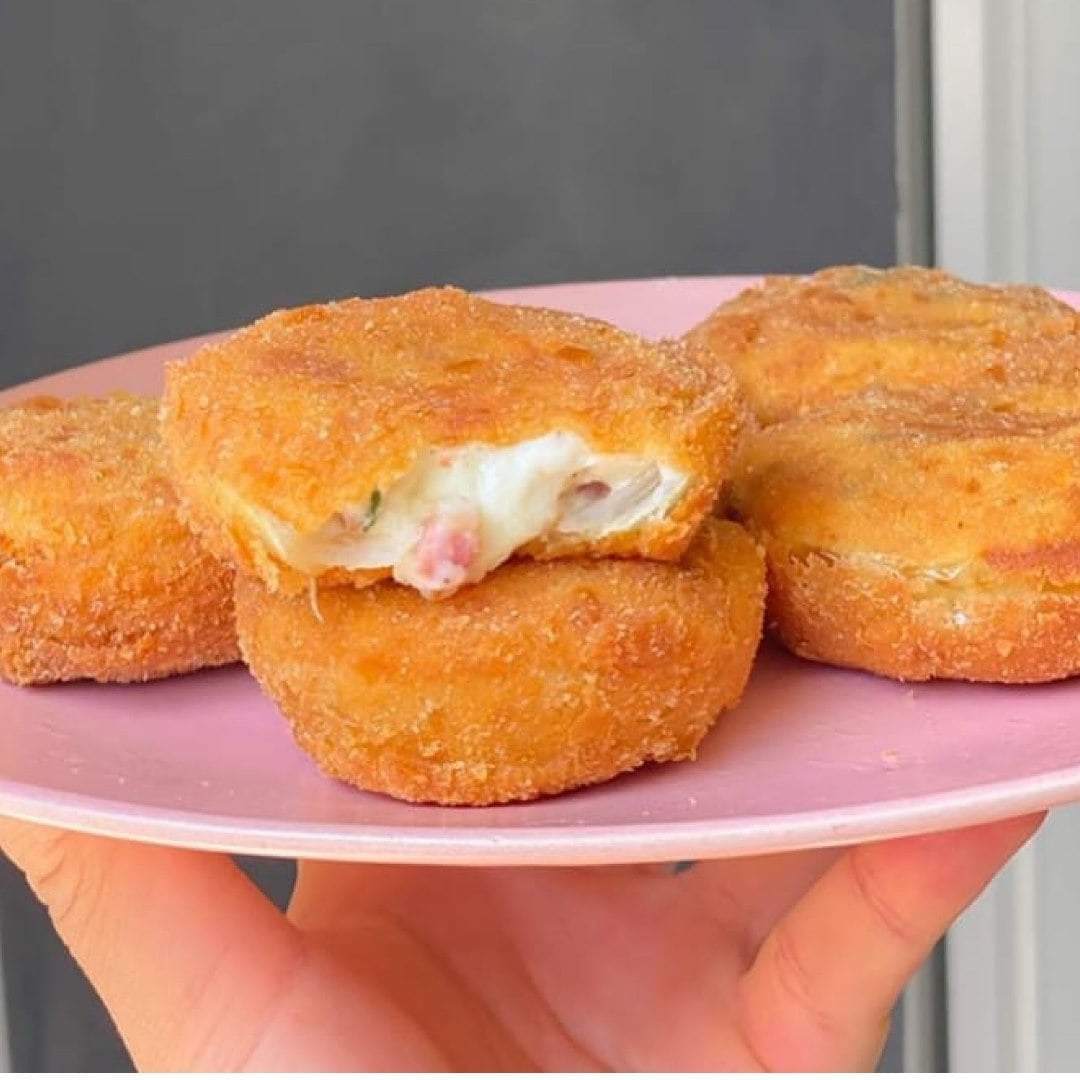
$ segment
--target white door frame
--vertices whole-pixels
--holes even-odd
[[[1080,289],[1080,212],[1074,206],[1080,187],[1080,69],[1072,59],[1080,45],[1080,3],[1068,0],[931,0],[934,226],[935,262],[974,280],[1021,281]],[[946,939],[949,1066],[952,1071],[1054,1071],[1080,1068],[1080,935],[1075,924],[1080,908],[1080,807],[1058,810],[1033,844],[1029,845],[953,929]]]

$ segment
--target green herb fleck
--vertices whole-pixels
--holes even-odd
[[[365,533],[374,525],[381,505],[382,497],[380,489],[374,489],[372,492],[362,520],[362,528]]]

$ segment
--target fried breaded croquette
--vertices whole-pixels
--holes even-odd
[[[705,347],[733,368],[751,407],[761,423],[772,423],[866,391],[900,391],[950,387],[963,391],[994,391],[1032,411],[1054,410],[1061,390],[1068,390],[1074,403],[1080,401],[1080,314],[1041,288],[1024,286],[997,287],[968,283],[940,270],[908,266],[881,270],[860,266],[841,266],[823,270],[806,277],[776,276],[726,302],[687,335],[688,340]]]
[[[158,400],[117,394],[104,399],[63,402],[54,398],[33,398],[0,411],[0,676],[17,684],[35,684],[84,679],[111,682],[141,681],[238,660],[232,603],[232,572],[204,552],[178,517],[176,498],[166,477],[158,429]]]
[[[908,680],[944,678],[1013,683],[1049,681],[1080,673],[1080,416],[996,411],[984,401],[928,392],[903,395],[872,395],[769,427],[747,439],[736,460],[729,492],[730,507],[764,545],[770,570],[769,621],[784,643],[800,656]]]
[[[452,288],[432,288],[389,299],[355,299],[274,313],[166,370],[164,433],[174,479],[190,520],[212,550],[258,576],[272,589],[296,593],[313,583],[363,585],[390,576],[430,597],[446,597],[520,552],[541,560],[582,555],[678,559],[712,506],[745,412],[730,374],[693,345],[649,343],[602,322],[556,311],[497,304]]]
[[[304,598],[273,594],[254,578],[237,578],[237,619],[243,654],[255,676],[289,722],[297,742],[325,774],[408,801],[481,805],[528,799],[596,783],[646,763],[690,758],[720,712],[740,700],[758,644],[763,616],[764,568],[761,552],[744,530],[729,522],[709,521],[681,563],[609,559],[570,559],[544,564],[522,559],[504,565],[478,584],[439,604],[426,603],[416,591],[386,581],[367,589],[333,588],[319,591],[317,611]]]

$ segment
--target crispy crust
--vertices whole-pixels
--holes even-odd
[[[253,578],[237,579],[237,620],[244,657],[262,686],[288,719],[297,742],[326,774],[410,801],[479,805],[529,799],[599,782],[648,762],[689,758],[720,712],[740,700],[759,640],[763,616],[764,566],[760,551],[744,531],[730,522],[708,522],[681,564],[610,560],[565,560],[545,567],[526,560],[509,563],[469,590],[434,606],[409,589],[385,582],[367,590],[331,589],[318,593],[318,618],[305,598],[272,594]]]
[[[373,490],[386,490],[425,450],[481,443],[502,446],[560,430],[577,433],[600,452],[630,452],[662,460],[691,477],[686,492],[667,518],[624,535],[588,542],[570,538],[532,545],[525,552],[540,560],[586,554],[678,559],[713,503],[728,464],[745,411],[729,372],[697,346],[680,343],[652,344],[596,320],[548,310],[494,304],[452,288],[428,289],[391,299],[351,300],[274,313],[166,370],[164,434],[173,476],[191,522],[212,550],[287,593],[304,590],[308,579],[283,563],[253,524],[246,508],[258,506],[303,534],[316,530],[342,507],[364,504]],[[380,571],[331,571],[322,582],[363,585],[387,575]]]
[[[898,568],[848,561],[828,552],[794,552],[774,543],[768,549],[770,590],[768,607],[770,628],[791,651],[803,657],[910,681],[946,678],[985,682],[1028,683],[1052,681],[1080,673],[1080,593],[1034,587],[995,591],[940,583]]]
[[[176,501],[164,472],[158,432],[158,403],[152,399],[115,395],[105,399],[62,402],[53,398],[35,398],[0,412],[0,677],[24,685],[90,678],[102,682],[142,681],[239,659],[232,610],[232,573],[204,552],[178,517]]]
[[[908,679],[943,677],[1009,682],[1045,681],[1080,673],[1080,417],[993,412],[978,401],[946,395],[870,396],[767,428],[746,441],[736,462],[728,495],[731,509],[764,543],[771,573],[770,618],[783,641],[800,655]]]
[[[807,277],[775,276],[722,305],[687,335],[687,339],[708,349],[733,368],[753,411],[763,423],[773,423],[868,390],[893,391],[948,387],[996,393],[1029,411],[1056,410],[1064,395],[1076,406],[1080,401],[1080,314],[1041,288],[1022,286],[993,287],[965,282],[939,270],[911,267],[876,270],[859,265],[829,268]]]

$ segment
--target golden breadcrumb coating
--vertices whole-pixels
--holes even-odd
[[[1073,402],[1080,401],[1080,314],[1039,287],[1020,286],[996,287],[969,283],[940,270],[908,266],[881,270],[860,266],[826,268],[807,277],[774,276],[725,303],[688,334],[687,339],[710,350],[733,368],[751,408],[762,423],[771,423],[868,390],[891,391],[940,387],[997,392],[1029,410],[1055,409],[1060,391],[1067,390]]]
[[[398,584],[320,590],[314,610],[309,598],[273,594],[254,578],[237,578],[237,619],[243,653],[254,675],[288,720],[299,745],[328,775],[409,801],[478,805],[528,799],[606,780],[646,762],[689,759],[720,712],[740,700],[758,644],[763,616],[764,568],[761,552],[745,532],[730,522],[708,521],[682,563],[573,559],[545,564],[516,559],[455,597],[434,605]]]
[[[305,591],[310,581],[363,585],[388,575],[388,567],[299,569],[266,534],[267,517],[299,536],[309,536],[341,517],[344,508],[373,507],[427,453],[470,446],[506,447],[559,431],[579,437],[598,453],[635,455],[658,461],[685,474],[685,484],[665,514],[651,516],[631,529],[594,536],[557,533],[542,536],[518,549],[540,560],[588,554],[678,559],[716,498],[745,411],[729,372],[693,345],[649,343],[599,321],[556,311],[496,304],[452,288],[433,288],[389,299],[355,299],[277,312],[167,368],[163,430],[173,476],[191,522],[211,549],[278,590]]]
[[[165,474],[158,430],[158,401],[118,394],[104,399],[69,401],[38,397],[0,411],[0,676],[21,685],[92,678],[104,682],[140,681],[238,660],[233,614],[232,573],[203,551],[178,516],[176,500]]]
[[[767,428],[745,440],[735,464],[728,494],[730,508],[765,545],[770,573],[769,618],[783,641],[799,655],[910,680],[942,677],[1001,682],[1037,682],[1080,673],[1080,416],[997,411],[978,399],[928,392],[903,395],[870,395]]]

